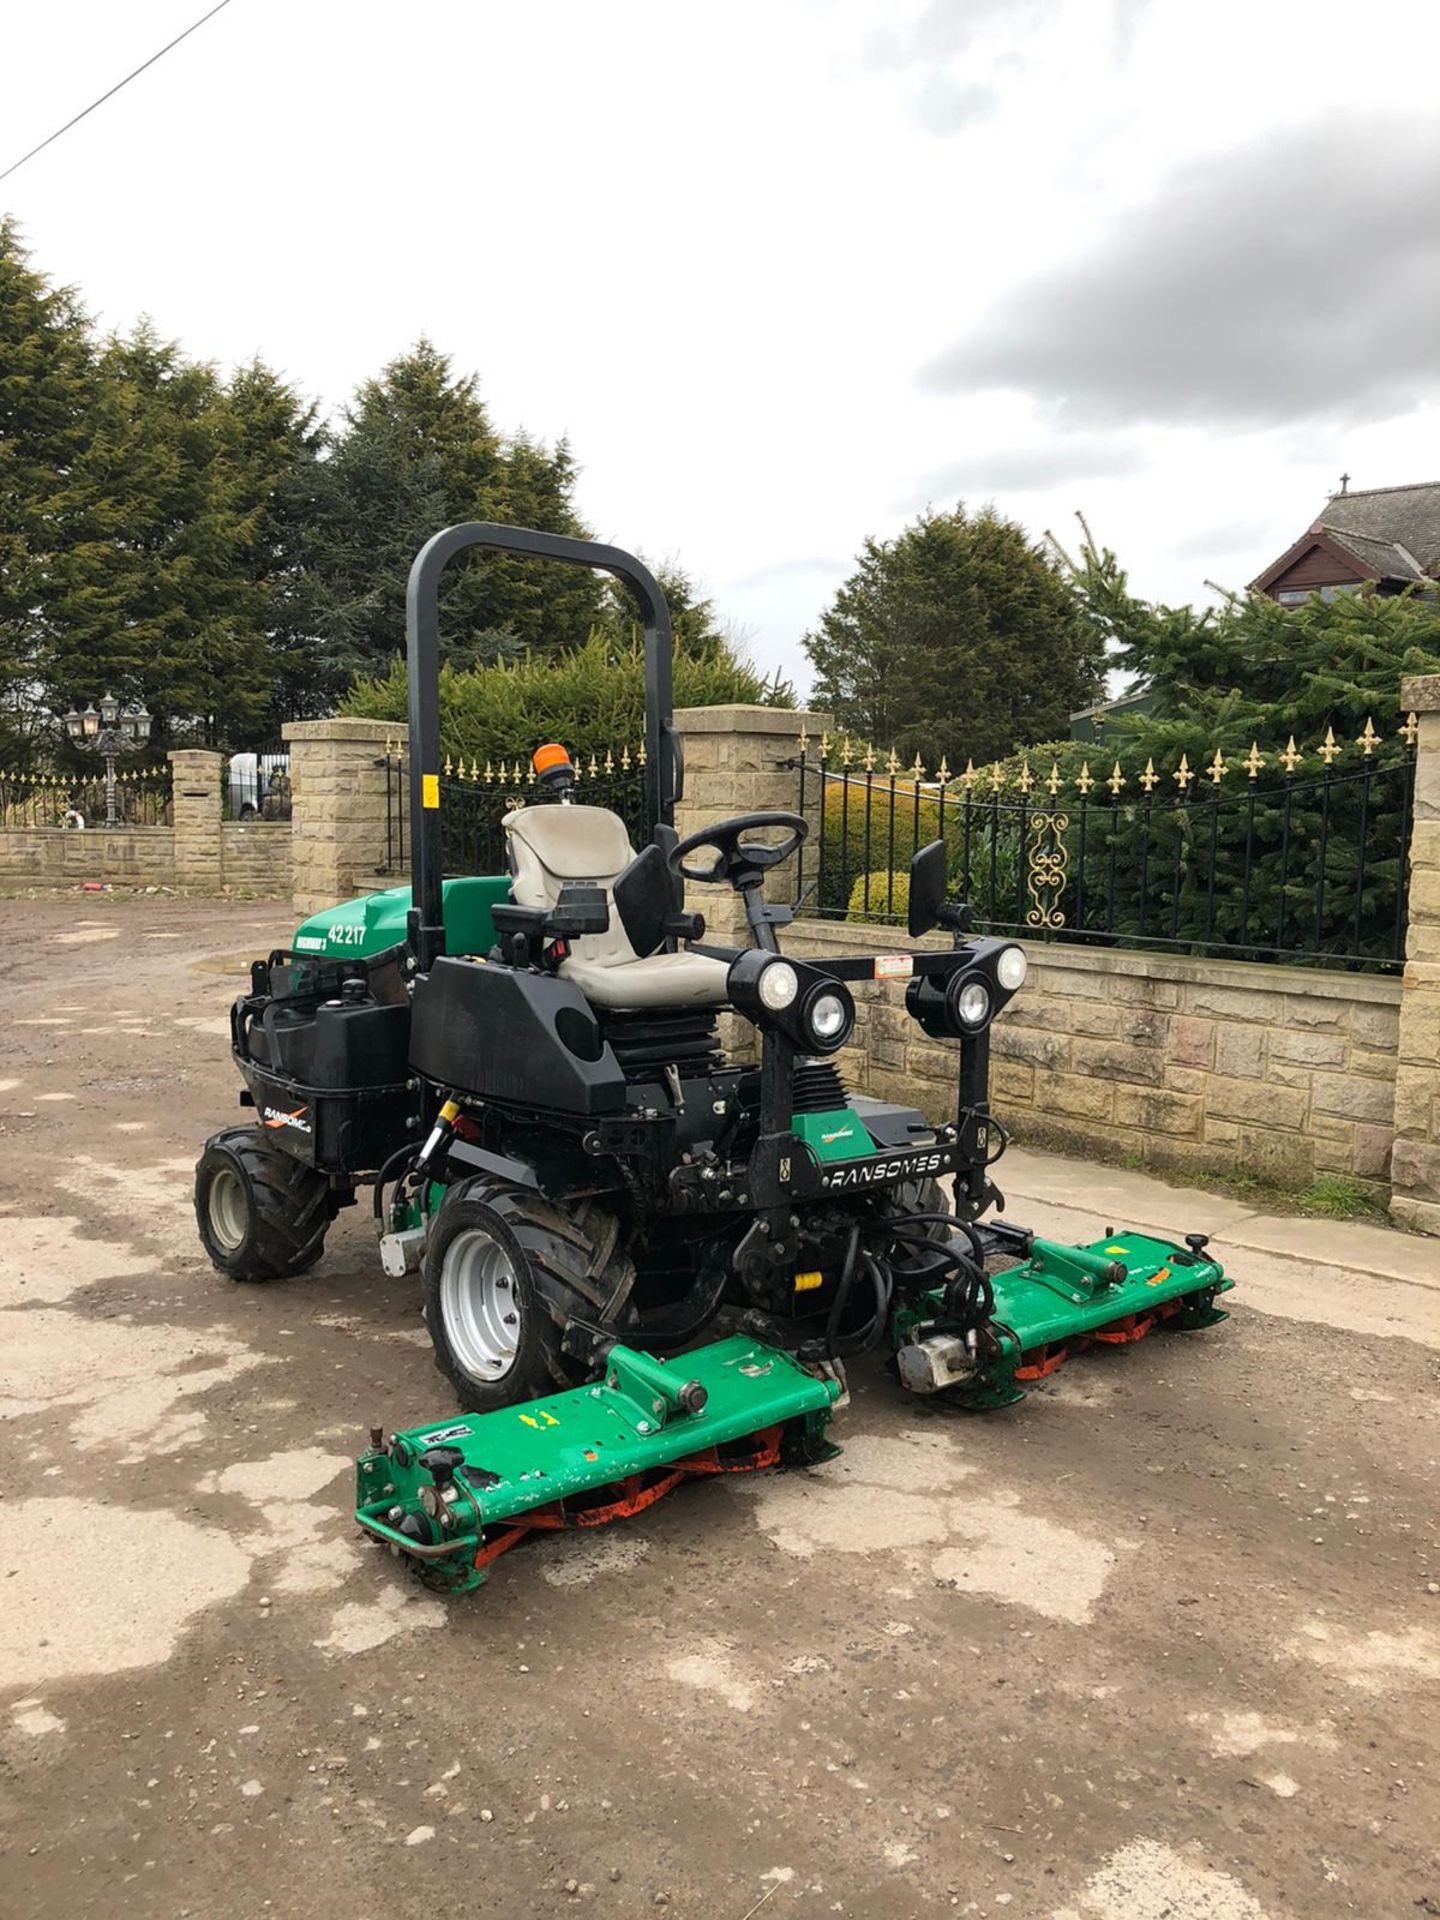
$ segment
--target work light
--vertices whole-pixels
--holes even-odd
[[[845,1044],[854,1029],[855,1007],[848,988],[825,973],[754,947],[739,954],[730,966],[726,991],[731,1004],[763,1028],[781,1033],[802,1053],[830,1054]]]

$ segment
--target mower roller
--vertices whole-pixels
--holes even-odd
[[[977,933],[965,903],[948,900],[945,844],[923,847],[911,862],[908,933],[948,932],[948,948],[792,959],[779,946],[792,909],[765,899],[765,882],[809,833],[801,813],[755,812],[676,834],[684,762],[671,711],[671,624],[649,570],[619,548],[478,522],[438,533],[415,559],[407,594],[412,884],[343,903],[304,922],[290,946],[256,962],[231,1018],[232,1049],[257,1120],[208,1140],[196,1170],[196,1221],[214,1264],[240,1282],[282,1280],[315,1264],[334,1214],[370,1187],[383,1270],[399,1282],[417,1273],[436,1362],[465,1415],[372,1437],[357,1466],[356,1519],[435,1586],[457,1592],[478,1585],[496,1556],[531,1533],[632,1515],[687,1478],[825,1459],[848,1359],[887,1351],[900,1386],[961,1409],[998,1409],[1082,1347],[1216,1324],[1229,1282],[1197,1233],[1175,1243],[1118,1229],[1088,1247],[1061,1246],[1005,1221],[992,1173],[1008,1135],[988,1105],[990,1027],[1027,978],[1026,954],[1015,940]],[[646,844],[636,850],[618,815],[577,802],[565,748],[543,744],[532,761],[537,799],[504,816],[507,873],[445,876],[441,838],[437,594],[446,565],[473,548],[605,569],[632,594],[644,623]],[[834,1059],[855,1030],[855,982],[903,983],[907,1011],[927,1035],[957,1044],[957,1100],[945,1117],[849,1093]],[[729,885],[741,899],[749,945],[707,942],[703,917],[686,909],[685,884]],[[725,1050],[715,1024],[721,1011],[741,1015],[754,1040]]]

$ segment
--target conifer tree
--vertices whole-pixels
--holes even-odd
[[[63,538],[58,497],[85,442],[96,383],[88,322],[72,291],[53,287],[31,267],[15,225],[0,219],[0,763],[34,750],[37,734],[49,717],[40,698],[39,677],[47,630],[49,573]]]

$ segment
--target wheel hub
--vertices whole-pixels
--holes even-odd
[[[519,1302],[514,1262],[499,1242],[481,1228],[471,1228],[457,1234],[446,1249],[441,1273],[440,1300],[447,1341],[456,1361],[473,1378],[490,1382],[502,1380],[515,1363],[521,1331]]]
[[[238,1173],[222,1166],[213,1173],[209,1189],[208,1208],[211,1228],[216,1238],[227,1251],[235,1251],[243,1244],[248,1226],[249,1207],[245,1186]]]

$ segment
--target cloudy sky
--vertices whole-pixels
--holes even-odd
[[[983,501],[1068,539],[1080,507],[1147,592],[1174,600],[1204,596],[1206,578],[1242,585],[1307,525],[1345,468],[1359,487],[1440,477],[1440,120],[1411,74],[1429,70],[1434,0],[1203,0],[733,0],[723,9],[667,0],[234,0],[198,34],[0,187],[44,270],[79,286],[104,324],[125,327],[144,311],[191,352],[227,364],[258,351],[328,407],[424,330],[481,380],[498,425],[569,437],[582,464],[581,508],[600,536],[687,564],[765,663],[806,675],[798,643],[868,533],[889,534],[924,505]],[[194,19],[206,0],[12,0],[4,9],[3,167]]]

